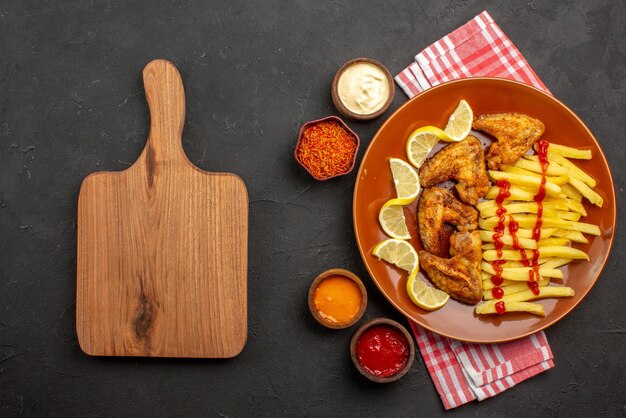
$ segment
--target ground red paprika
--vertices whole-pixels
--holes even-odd
[[[338,123],[334,121],[323,121],[308,127],[304,131],[296,152],[296,156],[301,163],[306,166],[313,176],[319,179],[324,179],[346,173],[351,169],[358,144],[355,136]]]

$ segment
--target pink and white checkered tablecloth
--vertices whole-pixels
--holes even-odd
[[[544,332],[511,342],[498,344],[471,344],[450,339],[426,330],[411,322],[418,346],[431,377],[446,409],[454,408],[476,399],[481,400],[494,396],[537,374],[554,367],[553,356]],[[488,76],[506,78],[520,81],[549,92],[519,51],[485,10],[470,21],[417,54],[415,61],[395,77],[395,81],[409,97],[438,84],[455,79],[476,76]]]

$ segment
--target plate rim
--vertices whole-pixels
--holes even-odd
[[[432,87],[417,94],[398,107],[383,123],[377,130],[369,144],[359,164],[353,194],[352,212],[353,226],[356,242],[361,258],[369,275],[378,289],[392,306],[409,320],[413,321],[424,328],[439,335],[464,342],[485,344],[494,343],[499,343],[517,340],[544,330],[557,323],[566,316],[583,301],[595,285],[603,272],[614,244],[616,220],[617,216],[616,203],[615,185],[610,166],[602,148],[595,136],[583,121],[570,108],[557,98],[535,87],[519,81],[496,77],[468,77],[445,82]],[[608,250],[605,255],[600,269],[590,285],[584,292],[579,300],[547,323],[539,326],[535,330],[524,332],[517,336],[494,339],[480,339],[462,338],[435,330],[432,326],[423,323],[404,310],[384,290],[376,279],[368,264],[357,226],[356,207],[357,187],[362,174],[364,163],[380,133],[394,117],[413,101],[425,94],[453,84],[459,84],[476,81],[499,82],[514,85],[537,92],[559,105],[573,116],[588,133],[600,151],[600,157],[606,167],[611,184],[610,191],[605,191],[612,197],[613,207],[613,218]]]

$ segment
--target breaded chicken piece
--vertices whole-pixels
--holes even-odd
[[[437,187],[423,189],[419,200],[417,217],[420,237],[425,250],[440,257],[446,257],[448,254],[449,239],[453,229],[449,224],[456,225],[459,231],[471,231],[477,228],[477,222],[478,212],[470,205],[461,202],[449,191],[445,189]]]
[[[479,199],[485,195],[489,186],[489,182],[486,172],[484,153],[481,142],[475,137],[470,134],[465,140],[447,145],[423,164],[419,172],[420,182],[423,187],[429,187],[451,179],[457,180],[456,188],[462,201],[473,205],[477,204]]]
[[[497,139],[490,147],[487,153],[487,162],[490,169],[497,170],[501,170],[514,163],[525,154],[542,135],[545,130],[544,124],[539,120],[523,114],[515,113],[501,113],[497,114],[486,114],[480,115],[473,120],[473,129],[483,131],[493,136]]]
[[[475,304],[482,300],[483,294],[480,265],[482,258],[482,252],[481,248],[482,242],[478,231],[468,232],[456,232],[450,239],[450,253],[453,258],[441,258],[423,250],[419,251],[420,266],[424,268],[430,279],[438,288],[447,293],[454,299],[467,304]]]

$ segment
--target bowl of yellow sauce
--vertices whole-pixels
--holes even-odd
[[[383,64],[375,60],[367,58],[356,58],[345,63],[337,72],[332,83],[331,92],[333,102],[340,113],[349,118],[357,120],[369,120],[379,117],[388,109],[392,102],[395,90],[392,76]]]
[[[309,288],[308,299],[309,308],[313,316],[320,324],[333,329],[342,329],[350,327],[360,320],[367,305],[367,292],[361,280],[353,273],[344,269],[330,269],[317,276]]]

